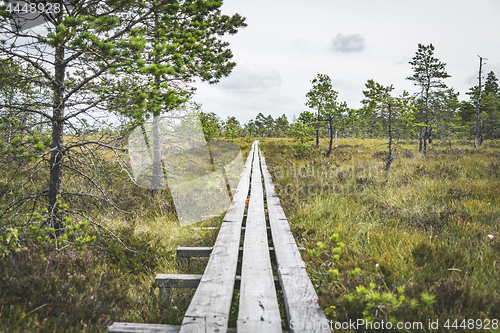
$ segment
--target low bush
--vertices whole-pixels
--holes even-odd
[[[51,332],[79,332],[88,327],[103,327],[123,316],[133,301],[128,294],[129,284],[122,280],[119,273],[108,269],[96,270],[96,260],[90,251],[85,250],[80,253],[57,250],[49,244],[41,245],[29,243],[26,249],[14,252],[0,260],[0,301],[2,305],[0,313],[0,330],[4,331],[9,328],[16,328],[30,332],[34,331]]]

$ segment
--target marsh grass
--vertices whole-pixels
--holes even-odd
[[[500,224],[500,181],[499,172],[500,150],[493,145],[477,151],[461,143],[431,145],[427,156],[423,156],[414,142],[403,142],[399,144],[394,162],[389,172],[383,171],[386,145],[380,140],[341,139],[330,158],[325,157],[323,149],[314,149],[298,154],[289,140],[268,139],[261,146],[287,215],[297,242],[308,249],[316,249],[317,242],[326,242],[332,234],[338,234],[345,246],[339,260],[332,265],[341,273],[317,290],[321,304],[326,309],[335,306],[335,311],[328,311],[330,319],[339,321],[367,317],[379,321],[393,316],[400,320],[416,320],[427,323],[429,319],[473,319],[500,318],[500,269],[499,264]],[[397,295],[397,290],[403,290],[404,297],[422,302],[422,294],[435,296],[433,305],[410,308],[396,302],[383,304],[361,297],[360,286],[367,289],[367,295],[390,293]],[[322,261],[311,255],[305,255],[312,282],[321,280],[325,273]],[[371,282],[375,284],[373,289],[368,288]],[[319,142],[324,148],[327,142]],[[374,306],[378,311],[370,312]]]

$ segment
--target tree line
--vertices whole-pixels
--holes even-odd
[[[416,92],[412,94],[405,91],[399,96],[393,96],[391,92],[395,89],[393,85],[385,86],[371,79],[366,81],[362,107],[357,109],[349,108],[346,102],[338,102],[338,93],[334,88],[328,75],[319,73],[311,82],[312,87],[306,94],[307,100],[306,105],[315,111],[304,111],[290,121],[283,115],[275,119],[270,115],[259,114],[245,124],[240,124],[233,115],[225,120],[219,119],[216,114],[200,112],[203,128],[208,137],[221,136],[231,138],[246,136],[275,137],[292,137],[296,139],[299,147],[309,141],[315,140],[317,146],[320,138],[327,137],[329,144],[328,155],[331,151],[334,137],[373,138],[388,138],[390,146],[393,139],[418,139],[420,152],[427,153],[427,145],[437,139],[456,139],[473,140],[478,148],[484,140],[494,140],[500,138],[500,90],[498,84],[498,79],[492,70],[488,73],[484,82],[469,88],[467,100],[459,101],[459,93],[446,85],[445,80],[451,76],[446,71],[446,64],[434,57],[435,46],[419,44],[416,54],[409,63],[413,70],[413,75],[406,78],[416,85]],[[484,74],[480,71],[479,78]]]

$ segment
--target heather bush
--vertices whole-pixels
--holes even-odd
[[[29,242],[26,248],[20,251],[16,251],[0,260],[0,288],[2,292],[0,298],[0,330],[4,331],[8,328],[17,328],[28,331],[73,332],[78,332],[87,327],[92,328],[104,327],[124,315],[133,302],[128,294],[129,284],[120,277],[119,273],[108,269],[95,269],[98,263],[92,253],[88,250],[76,253],[69,251],[58,251],[50,244],[39,245]]]

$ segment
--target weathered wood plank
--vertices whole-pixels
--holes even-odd
[[[202,275],[198,275],[172,274],[157,274],[156,281],[164,288],[197,288],[202,278]],[[240,289],[241,276],[236,274],[235,279],[234,289]],[[276,289],[280,290],[279,280],[277,276],[274,276],[273,278],[276,285]]]
[[[263,157],[261,157],[261,162],[266,194],[268,209],[268,213],[278,269],[278,275],[283,292],[287,314],[290,326],[290,332],[323,332],[330,331],[327,319],[323,311],[319,306],[317,302],[318,297],[306,271],[305,264],[301,257],[284,212],[276,195],[272,181]]]
[[[196,257],[209,257],[212,251],[213,247],[178,247],[176,253],[177,253],[177,257],[187,258]]]
[[[262,182],[261,177],[259,158],[255,156],[252,169],[251,192],[249,202],[244,240],[243,251],[239,310],[237,324],[238,333],[248,333],[281,332],[281,321],[270,259],[264,207]]]
[[[213,247],[178,247],[177,250],[177,257],[184,258],[205,257],[209,257],[212,251]],[[270,247],[269,250],[272,256],[274,251],[274,247]],[[243,251],[243,247],[239,247],[240,255],[241,255]],[[299,251],[304,251],[305,249],[306,248],[300,247],[299,246]]]
[[[233,198],[233,202],[225,216],[201,281],[185,314],[180,332],[184,333],[193,332],[218,332],[223,333],[227,331],[229,315],[233,293],[238,258],[241,229],[246,200],[248,195],[250,171],[252,160],[257,151],[257,144],[254,143],[248,158],[241,178]]]
[[[158,284],[160,294],[164,299],[169,299],[170,293],[170,288],[196,288],[199,284],[202,275],[177,274],[157,274],[155,280]]]
[[[202,277],[202,275],[182,274],[157,274],[155,280],[161,288],[197,288]]]
[[[151,324],[129,323],[120,322],[116,322],[107,328],[109,333],[178,333],[180,329],[180,325],[171,325]]]
[[[181,326],[179,325],[150,324],[132,323],[128,323],[116,322],[108,328],[108,333],[179,333]],[[226,331],[229,333],[236,333],[236,328],[230,328]]]
[[[220,228],[218,227],[191,227],[190,230],[217,230]]]

